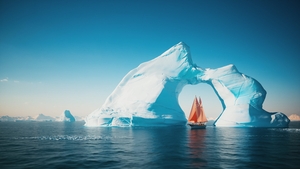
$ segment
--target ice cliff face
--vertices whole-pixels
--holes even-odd
[[[136,68],[130,71],[121,81],[105,102],[100,109],[93,111],[86,119],[86,126],[121,126],[178,125],[186,123],[186,118],[184,113],[178,103],[178,97],[183,87],[188,84],[208,83],[212,86],[219,97],[222,103],[224,110],[215,122],[215,126],[239,126],[243,127],[254,126],[269,127],[273,126],[280,127],[286,127],[289,122],[288,118],[282,113],[269,113],[262,109],[262,104],[265,98],[266,93],[262,86],[255,80],[239,72],[232,64],[218,69],[203,69],[193,64],[188,46],[181,42],[168,50],[156,58],[147,62],[143,63]]]

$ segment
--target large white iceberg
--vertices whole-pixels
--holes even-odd
[[[85,126],[147,126],[170,125],[181,125],[186,124],[186,117],[178,102],[178,97],[183,87],[188,84],[195,85],[199,83],[208,83],[214,88],[222,103],[224,110],[214,124],[217,126],[271,126],[284,127],[288,126],[289,120],[283,113],[269,113],[262,109],[262,104],[265,98],[266,92],[258,82],[251,78],[238,72],[236,68],[232,65],[227,66],[217,69],[203,69],[195,65],[192,60],[188,46],[180,42],[156,58],[147,62],[141,64],[136,68],[130,71],[121,81],[115,89],[106,100],[102,107],[96,110],[87,116]]]
[[[86,126],[119,126],[162,125],[171,124],[173,125],[186,123],[186,117],[178,102],[178,97],[183,87],[187,84],[198,84],[197,76],[201,71],[193,64],[188,47],[182,43],[179,43],[168,50],[156,58],[147,62],[141,64],[136,68],[130,71],[121,81],[102,106],[101,108],[88,115],[86,119]]]

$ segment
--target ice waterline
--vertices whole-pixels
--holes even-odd
[[[249,76],[240,73],[234,65],[229,65],[215,69],[204,69],[193,63],[189,48],[186,44],[180,42],[152,60],[143,63],[129,72],[125,76],[106,100],[102,107],[96,110],[87,116],[85,126],[150,126],[173,125],[183,125],[187,122],[185,115],[178,102],[178,97],[180,93],[185,85],[195,85],[201,83],[207,83],[212,87],[222,103],[223,110],[214,123],[215,126],[220,127],[287,127],[290,121],[286,115],[280,112],[276,112],[270,113],[263,109],[262,105],[266,96],[266,92],[260,83]]]

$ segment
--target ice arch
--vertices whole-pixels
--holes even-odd
[[[115,89],[106,100],[102,107],[96,110],[87,116],[85,126],[148,126],[171,125],[181,125],[186,123],[185,115],[178,102],[178,96],[184,86],[189,84],[194,85],[200,83],[207,83],[212,86],[219,98],[223,106],[223,111],[215,122],[215,126],[233,126],[238,127],[259,126],[268,127],[273,126],[280,127],[284,127],[288,126],[289,120],[283,113],[269,113],[262,109],[262,104],[264,100],[266,93],[262,86],[255,80],[238,72],[234,65],[230,65],[217,69],[203,69],[195,65],[192,60],[188,46],[181,42],[166,51],[155,59],[142,63],[136,68],[130,71],[121,81]]]
[[[222,104],[223,112],[219,116],[214,123],[215,126],[219,126],[246,127],[288,127],[289,121],[288,117],[284,114],[280,112],[275,112],[271,113],[264,110],[262,106],[266,96],[266,92],[260,83],[256,80],[250,77],[239,72],[234,65],[230,65],[215,69],[206,69],[203,74],[199,79],[211,85],[215,91],[219,98]]]

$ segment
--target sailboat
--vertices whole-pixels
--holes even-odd
[[[192,129],[205,129],[206,127],[206,122],[208,121],[204,112],[204,110],[202,104],[201,98],[197,99],[197,97],[195,97],[190,113],[188,120],[188,125],[190,125]]]

